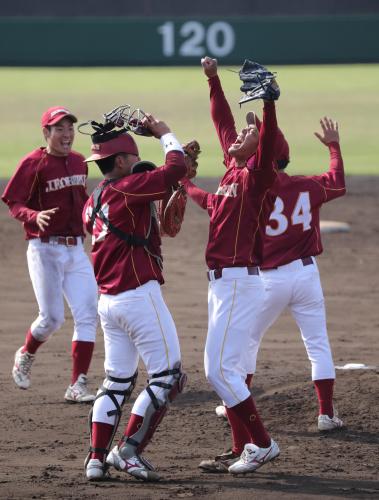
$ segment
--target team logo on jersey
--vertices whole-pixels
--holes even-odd
[[[216,192],[217,195],[221,195],[227,197],[237,197],[237,193],[238,183],[231,183],[233,184],[219,186],[217,191]]]
[[[63,189],[67,187],[74,186],[85,186],[87,177],[87,176],[82,174],[80,175],[76,175],[58,178],[47,181],[47,186],[45,192],[51,192]]]

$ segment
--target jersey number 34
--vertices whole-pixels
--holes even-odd
[[[294,225],[302,225],[302,230],[305,231],[312,229],[310,225],[312,218],[309,192],[300,192],[294,208],[290,217],[290,222],[288,217],[283,213],[285,209],[283,200],[278,196],[275,201],[274,209],[271,214],[269,220],[274,222],[273,226],[269,225],[266,226],[266,234],[269,236],[277,236],[284,233],[287,229],[289,224]]]

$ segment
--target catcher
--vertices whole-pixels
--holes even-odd
[[[125,105],[105,115],[105,124],[90,122],[95,131],[92,135],[92,154],[86,161],[96,163],[105,177],[88,200],[83,212],[83,220],[92,238],[92,255],[100,296],[98,310],[104,335],[105,349],[105,379],[98,393],[89,417],[91,438],[91,446],[85,463],[87,480],[101,480],[107,478],[109,466],[145,481],[156,481],[161,477],[141,454],[165,415],[169,405],[183,389],[187,379],[181,368],[181,354],[175,325],[161,294],[160,285],[163,285],[161,243],[154,201],[160,199],[187,174],[187,170],[182,147],[167,125],[150,114],[139,112],[137,119]],[[139,394],[133,406],[127,426],[119,443],[110,450],[120,421],[122,406],[130,398],[136,382],[139,357],[144,362],[149,378],[146,388]],[[166,163],[158,169],[150,162],[140,161],[138,147],[129,131],[145,135],[152,135],[161,141]]]

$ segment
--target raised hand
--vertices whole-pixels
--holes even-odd
[[[339,143],[339,138],[338,123],[327,117],[323,117],[325,118],[320,119],[320,123],[322,131],[322,134],[319,133],[314,131],[314,135],[325,145],[329,145],[331,142],[335,142]]]
[[[246,115],[246,121],[247,125],[256,125],[256,116],[255,112],[251,111],[249,111]]]
[[[215,59],[211,58],[207,56],[201,59],[201,64],[203,68],[205,75],[209,78],[213,77],[217,75],[217,59]]]
[[[152,115],[148,113],[145,113],[145,115],[141,122],[141,124],[149,130],[154,136],[155,137],[159,139],[160,138],[165,134],[170,132],[170,129],[165,122],[162,121],[157,119]]]

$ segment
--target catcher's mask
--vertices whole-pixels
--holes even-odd
[[[84,161],[88,162],[100,160],[119,153],[132,154],[138,156],[139,154],[137,145],[132,137],[128,132],[132,132],[138,135],[152,136],[151,132],[142,124],[142,120],[145,115],[143,111],[137,108],[133,112],[130,105],[120,105],[104,115],[104,123],[99,123],[93,120],[88,121],[79,125],[78,131],[86,135],[90,135],[93,143],[91,149],[92,155]],[[88,132],[83,129],[88,126],[92,127],[93,131]]]

